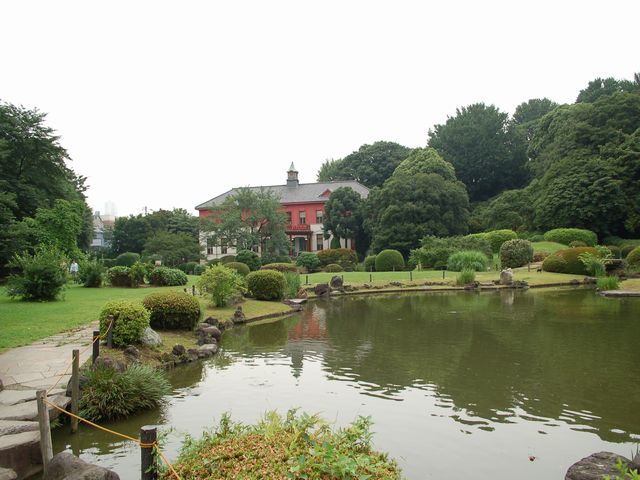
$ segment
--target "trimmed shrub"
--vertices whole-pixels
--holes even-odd
[[[620,259],[622,258],[621,249],[619,246],[615,245],[607,245],[607,247],[610,251],[612,254],[613,258]]]
[[[301,285],[300,274],[296,272],[284,272],[285,279],[286,283],[285,292],[285,298],[296,298],[299,290]]]
[[[320,265],[320,261],[315,253],[311,252],[301,252],[296,261],[296,265],[306,268],[308,272],[312,272],[317,271]]]
[[[121,266],[130,267],[135,263],[140,260],[140,256],[138,253],[130,252],[126,252],[117,256],[115,260],[115,266]]]
[[[623,257],[627,257],[631,251],[640,246],[640,243],[624,243],[620,248],[621,254]]]
[[[208,261],[207,260],[207,265],[210,266],[221,264],[220,259],[213,259]]]
[[[179,264],[177,268],[183,271],[185,274],[190,275],[194,274],[195,269],[199,263],[195,262],[189,262],[185,263]]]
[[[550,254],[547,252],[535,252],[533,256],[533,262],[541,262],[545,260]]]
[[[186,285],[188,281],[187,275],[182,270],[165,267],[156,267],[149,275],[149,280],[152,285],[159,286],[177,286]]]
[[[246,277],[249,293],[255,298],[259,300],[280,300],[283,298],[286,285],[285,275],[279,271],[266,269],[252,272]]]
[[[569,243],[569,247],[573,248],[578,247],[585,247],[587,246],[586,243],[580,240],[575,240]]]
[[[500,249],[500,259],[502,268],[515,268],[525,265],[533,260],[533,248],[530,241],[521,239],[516,239],[512,240],[509,240],[503,243]]]
[[[594,246],[597,242],[597,235],[593,232],[587,229],[569,228],[558,228],[546,232],[544,235],[544,240],[559,243],[566,245],[570,245],[571,242],[578,240],[583,242],[588,246]]]
[[[198,264],[194,269],[194,275],[200,275],[205,271],[208,266],[209,265],[203,264]]]
[[[102,260],[105,268],[110,268],[114,266],[116,266],[115,261],[115,259],[105,258]]]
[[[250,268],[246,264],[239,262],[230,262],[224,265],[226,267],[236,271],[238,273],[243,276],[246,276],[249,272],[250,274]]]
[[[113,342],[116,347],[124,347],[139,342],[142,337],[144,330],[149,326],[150,318],[150,313],[143,305],[127,301],[122,300],[118,301],[110,301],[105,305],[99,315],[101,336],[105,334],[109,325],[108,315],[114,315],[115,327],[113,331]]]
[[[356,252],[350,249],[342,248],[338,248],[334,249],[330,249],[319,251],[317,255],[320,261],[320,265],[324,267],[330,264],[340,264],[345,270],[350,271],[354,269],[357,262],[357,257]]]
[[[297,265],[290,263],[270,263],[272,264],[263,265],[259,270],[275,270],[281,272],[297,272],[298,270]]]
[[[404,269],[405,264],[404,259],[402,255],[399,251],[391,249],[386,249],[378,253],[375,260],[375,270],[378,272],[395,271],[399,271]]]
[[[503,243],[509,240],[517,239],[517,234],[513,230],[505,229],[497,230],[486,232],[484,237],[490,245],[491,249],[493,253],[498,253]]]
[[[237,261],[236,260],[236,256],[232,255],[226,255],[219,258],[220,262],[220,263],[225,264],[229,263]]]
[[[243,290],[244,284],[243,277],[233,269],[223,265],[214,265],[206,269],[201,275],[198,281],[198,287],[200,291],[211,295],[214,306],[219,307],[224,307],[230,298]]]
[[[365,258],[364,263],[364,267],[365,271],[375,271],[375,265],[376,255],[370,255]]]
[[[475,281],[475,270],[469,269],[465,269],[461,271],[461,273],[457,276],[456,281],[457,286],[462,286],[467,285]]]
[[[94,259],[81,265],[79,272],[79,276],[80,280],[85,287],[92,288],[97,288],[102,286],[104,279],[105,267],[101,261]]]
[[[144,298],[143,305],[150,313],[150,325],[152,328],[165,329],[181,329],[190,330],[194,328],[200,317],[201,312],[199,303],[193,296],[180,292],[168,292],[164,293],[154,293]]]
[[[148,264],[138,261],[132,265],[129,269],[129,275],[131,279],[131,286],[136,287],[140,285],[145,283],[145,278],[148,274],[151,268],[152,267]]]
[[[107,272],[107,278],[110,284],[115,287],[131,287],[132,283],[129,274],[129,267],[123,266],[117,266],[109,268]]]
[[[590,247],[575,247],[561,250],[546,258],[542,265],[542,269],[548,272],[574,274],[575,275],[587,275],[588,273],[583,263],[580,259],[579,256],[584,253],[589,253],[596,256],[600,256],[597,249]],[[557,259],[561,257],[561,261]]]
[[[267,252],[263,252],[261,259],[261,265],[265,265],[273,263],[292,263],[291,258],[287,255],[278,255],[271,253]]]
[[[626,258],[627,262],[630,267],[640,267],[640,247],[635,248],[629,252]]]
[[[489,264],[489,260],[482,252],[476,251],[461,251],[453,254],[449,257],[447,265],[448,270],[460,272],[464,270],[486,271]]]
[[[10,297],[19,297],[23,300],[32,301],[32,300],[47,301],[55,300],[64,289],[68,278],[67,268],[65,264],[65,257],[57,248],[45,245],[37,247],[33,256],[27,252],[14,255],[8,266],[20,272],[10,275],[7,284],[7,291]]]
[[[333,273],[342,272],[344,271],[341,265],[337,264],[329,264],[323,268],[324,271],[329,273]]]
[[[542,270],[547,272],[558,273],[564,273],[567,268],[567,263],[561,255],[554,254],[552,255],[548,255],[544,260],[542,264]]]
[[[533,243],[536,242],[540,242],[544,241],[544,236],[540,234],[534,234],[536,235],[532,235],[529,240]]]
[[[261,265],[261,261],[259,256],[257,253],[250,250],[239,250],[236,256],[236,262],[240,262],[245,264],[249,267],[250,271],[255,271],[259,269]]]
[[[80,415],[90,421],[112,420],[127,417],[137,411],[155,408],[160,404],[164,396],[171,392],[171,386],[167,379],[165,372],[142,364],[133,364],[124,372],[120,373],[110,367],[102,366],[86,371],[87,382],[83,389],[79,404]]]
[[[597,278],[596,284],[598,289],[603,291],[610,290],[615,290],[619,289],[619,278],[616,276],[606,276]]]

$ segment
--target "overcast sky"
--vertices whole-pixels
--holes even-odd
[[[294,161],[302,182],[313,182],[324,159],[344,157],[365,143],[388,139],[410,147],[425,146],[428,129],[455,113],[455,108],[482,101],[512,113],[516,105],[528,99],[545,96],[561,103],[573,102],[580,89],[596,77],[630,78],[640,68],[639,1],[471,1],[467,2],[349,1],[148,1],[28,1],[0,2],[0,100],[47,112],[49,125],[56,129],[72,159],[71,168],[89,179],[88,201],[92,208],[104,212],[106,201],[115,202],[118,216],[180,206],[196,214],[192,207],[235,186],[283,184],[289,164]]]

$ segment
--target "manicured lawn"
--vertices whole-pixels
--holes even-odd
[[[640,279],[629,279],[620,283],[620,289],[623,290],[636,291],[640,291]]]
[[[560,250],[567,249],[567,246],[559,243],[553,242],[543,241],[541,242],[533,242],[532,244],[534,252],[547,253],[552,254]]]

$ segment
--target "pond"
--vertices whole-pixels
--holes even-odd
[[[265,410],[299,407],[342,426],[360,415],[372,415],[375,446],[398,460],[407,479],[445,478],[508,479],[562,478],[570,464],[596,451],[609,450],[629,457],[640,441],[640,299],[603,299],[588,289],[414,294],[348,297],[312,302],[300,314],[273,322],[236,328],[223,334],[221,355],[210,361],[176,368],[170,373],[174,391],[164,408],[109,425],[114,429],[137,437],[140,425],[155,424],[172,428],[164,440],[164,451],[175,461],[183,434],[197,435],[214,424],[226,410],[237,420],[255,422]],[[139,452],[136,445],[88,427],[71,436],[65,427],[54,431],[54,451],[69,450],[87,460],[116,470],[123,479],[139,479]]]

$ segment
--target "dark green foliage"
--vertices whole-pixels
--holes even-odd
[[[406,175],[414,175],[420,173],[428,174],[433,173],[438,174],[448,181],[457,181],[454,166],[446,161],[439,155],[435,149],[431,148],[418,148],[411,151],[408,157],[399,164],[394,173]]]
[[[178,268],[188,275],[193,275],[197,266],[199,265],[198,263],[194,261],[195,262],[190,262],[184,263],[179,265]]]
[[[569,247],[583,247],[588,246],[586,243],[580,240],[575,240],[569,243]]]
[[[102,261],[95,259],[94,259],[81,263],[79,270],[79,279],[85,287],[94,288],[102,287],[106,270]]]
[[[245,264],[240,262],[229,262],[225,264],[226,267],[234,270],[238,273],[243,276],[245,276],[250,272],[250,268]]]
[[[638,83],[626,80],[618,80],[612,77],[604,78],[597,78],[589,82],[588,86],[585,89],[581,90],[576,100],[576,103],[592,103],[604,96],[612,95],[619,92],[633,92],[638,90]]]
[[[285,279],[286,283],[285,292],[285,298],[296,298],[301,284],[300,273],[287,271],[288,272],[284,272]]]
[[[260,270],[275,270],[281,272],[298,272],[298,269],[296,265],[291,263],[272,263],[261,266]]]
[[[364,265],[365,271],[375,271],[375,265],[376,255],[370,255],[366,257],[364,261]]]
[[[438,269],[445,268],[447,264],[449,256],[458,251],[471,250],[483,252],[489,259],[493,254],[491,246],[485,234],[471,234],[473,235],[440,238],[433,236],[427,236],[422,239],[422,248],[418,249],[412,250],[412,254],[423,268],[433,268]]]
[[[108,258],[104,258],[103,261],[104,266],[108,269],[109,268],[116,266],[115,261],[115,259]]]
[[[619,289],[619,278],[616,276],[606,276],[597,278],[596,285],[598,289],[602,291],[615,290]]]
[[[152,285],[159,286],[177,286],[186,285],[188,281],[187,275],[179,269],[173,269],[166,267],[158,267],[153,269],[149,275],[149,280]]]
[[[258,270],[260,268],[261,264],[260,258],[257,253],[250,250],[239,250],[236,256],[236,261],[246,264],[250,269],[252,271]]]
[[[449,256],[457,251],[454,247],[446,245],[443,241],[443,244],[435,244],[430,246],[412,250],[410,256],[415,258],[415,262],[420,264],[422,268],[428,269],[429,268],[439,269],[446,267]]]
[[[236,256],[232,255],[225,255],[221,257],[220,258],[220,263],[225,264],[237,261]]]
[[[560,228],[548,231],[544,235],[544,240],[559,243],[566,245],[570,245],[574,241],[582,241],[588,246],[594,246],[597,242],[597,236],[594,232],[585,229],[569,228]]]
[[[528,240],[520,239],[512,239],[503,243],[500,249],[500,259],[502,268],[515,268],[525,265],[533,260],[533,246]]]
[[[17,297],[29,301],[51,301],[56,299],[65,287],[68,277],[65,257],[58,248],[46,245],[36,247],[34,254],[24,253],[14,255],[8,266],[16,272],[9,276],[7,283],[7,293],[12,297]]]
[[[129,274],[130,270],[129,267],[123,266],[116,266],[108,269],[107,274],[107,279],[110,284],[115,287],[131,287],[132,283],[131,278]]]
[[[482,252],[489,258],[491,258],[493,251],[493,246],[491,243],[491,237],[487,236],[468,235],[466,236],[448,237],[444,238],[448,245],[456,251],[469,250],[473,250]],[[425,239],[423,239],[423,247],[425,244]],[[499,239],[493,239],[499,242]],[[508,237],[508,234],[504,235]]]
[[[185,293],[177,292],[169,292],[165,293],[156,293],[146,296],[142,302],[144,306],[150,313],[150,326],[155,329],[180,329],[189,330],[193,329],[198,322],[201,314],[200,305],[198,301],[192,296]]]
[[[140,261],[136,261],[129,269],[129,275],[131,279],[131,287],[137,287],[145,283],[145,279],[149,274],[153,267],[149,264],[144,263]]]
[[[86,371],[87,382],[83,389],[79,404],[80,415],[90,421],[114,420],[121,418],[125,418],[138,411],[156,408],[161,402],[163,397],[171,392],[171,386],[164,372],[142,364],[133,364],[124,372],[120,373],[109,367],[103,366]]]
[[[451,271],[457,271],[459,272],[465,270],[486,271],[489,264],[489,260],[482,252],[476,251],[460,251],[454,253],[448,258],[447,269]]]
[[[201,292],[211,294],[213,305],[216,307],[224,307],[232,297],[244,292],[245,288],[245,281],[243,277],[233,269],[221,264],[208,267],[201,275],[198,281],[198,286]]]
[[[261,265],[266,265],[274,263],[292,263],[291,258],[287,255],[275,255],[268,252],[263,252],[262,256],[260,257],[261,261]]]
[[[536,235],[532,235],[529,239],[532,243],[540,242],[544,241],[544,236],[539,234],[534,234]]]
[[[115,327],[113,330],[113,342],[116,347],[125,347],[139,342],[145,330],[149,325],[150,319],[150,313],[140,304],[123,300],[121,301],[109,301],[103,308],[99,315],[101,336],[106,334],[109,324],[108,316],[113,314],[115,322]]]
[[[473,231],[486,231],[498,229],[508,229],[516,231],[521,231],[529,229],[533,226],[535,212],[534,199],[529,188],[515,190],[507,190],[494,197],[486,202],[476,204],[472,212],[470,222],[470,230],[473,226]]]
[[[311,273],[312,272],[317,271],[320,265],[320,261],[316,253],[310,252],[301,252],[296,261],[296,265],[306,268],[307,271]]]
[[[375,260],[375,269],[377,272],[400,271],[404,269],[405,264],[404,259],[402,255],[399,251],[391,249],[386,249],[378,253]]]
[[[640,246],[640,243],[634,242],[626,242],[621,245],[620,249],[621,255],[625,257],[633,250],[637,247]]]
[[[342,266],[341,265],[332,263],[325,266],[323,269],[324,272],[332,273],[343,272],[344,270]]]
[[[456,283],[458,286],[462,286],[470,284],[475,281],[475,270],[471,269],[464,269],[456,278]]]
[[[555,254],[546,256],[544,259],[542,265],[542,269],[545,271],[555,273],[566,273],[567,267],[567,263],[563,256]]]
[[[198,239],[191,235],[184,233],[158,232],[146,240],[144,247],[144,254],[148,256],[153,256],[160,259],[165,266],[174,267],[182,263],[196,261],[200,259],[201,249]]]
[[[509,240],[517,239],[517,234],[512,230],[505,229],[501,230],[497,230],[486,232],[483,235],[489,243],[493,252],[498,253],[503,243]]]
[[[140,256],[138,253],[130,252],[124,252],[116,257],[115,262],[115,266],[121,266],[130,267],[136,262],[140,260]]]
[[[342,175],[342,159],[326,159],[317,173],[317,182],[328,182],[338,180],[340,180]]]
[[[331,247],[333,248],[333,240],[339,241],[339,239],[353,239],[360,235],[363,227],[363,200],[358,193],[349,187],[342,187],[335,190],[330,194],[329,198],[324,207],[324,215],[323,226],[325,237],[326,238],[333,234],[333,238]]]
[[[351,271],[354,269],[357,262],[357,256],[355,251],[344,248],[338,248],[334,249],[330,249],[319,251],[317,254],[321,266],[326,266],[330,264],[338,264],[342,266],[344,270]]]
[[[258,300],[281,300],[284,296],[286,286],[286,282],[284,274],[275,270],[260,270],[251,273],[246,277],[248,289],[251,295]]]
[[[579,259],[580,254],[587,253],[597,256],[601,256],[600,255],[597,249],[590,247],[576,247],[559,251],[545,259],[542,265],[542,269],[548,272],[574,274],[575,275],[587,275],[588,273],[584,263]],[[557,260],[558,256],[561,260]]]
[[[626,259],[630,267],[640,267],[640,247],[636,247],[628,253]]]
[[[198,275],[198,276],[202,274],[208,266],[209,265],[202,264],[198,264],[194,269],[193,275]]]
[[[335,237],[332,237],[330,244],[330,249],[337,249],[341,248],[341,246],[339,238]]]

